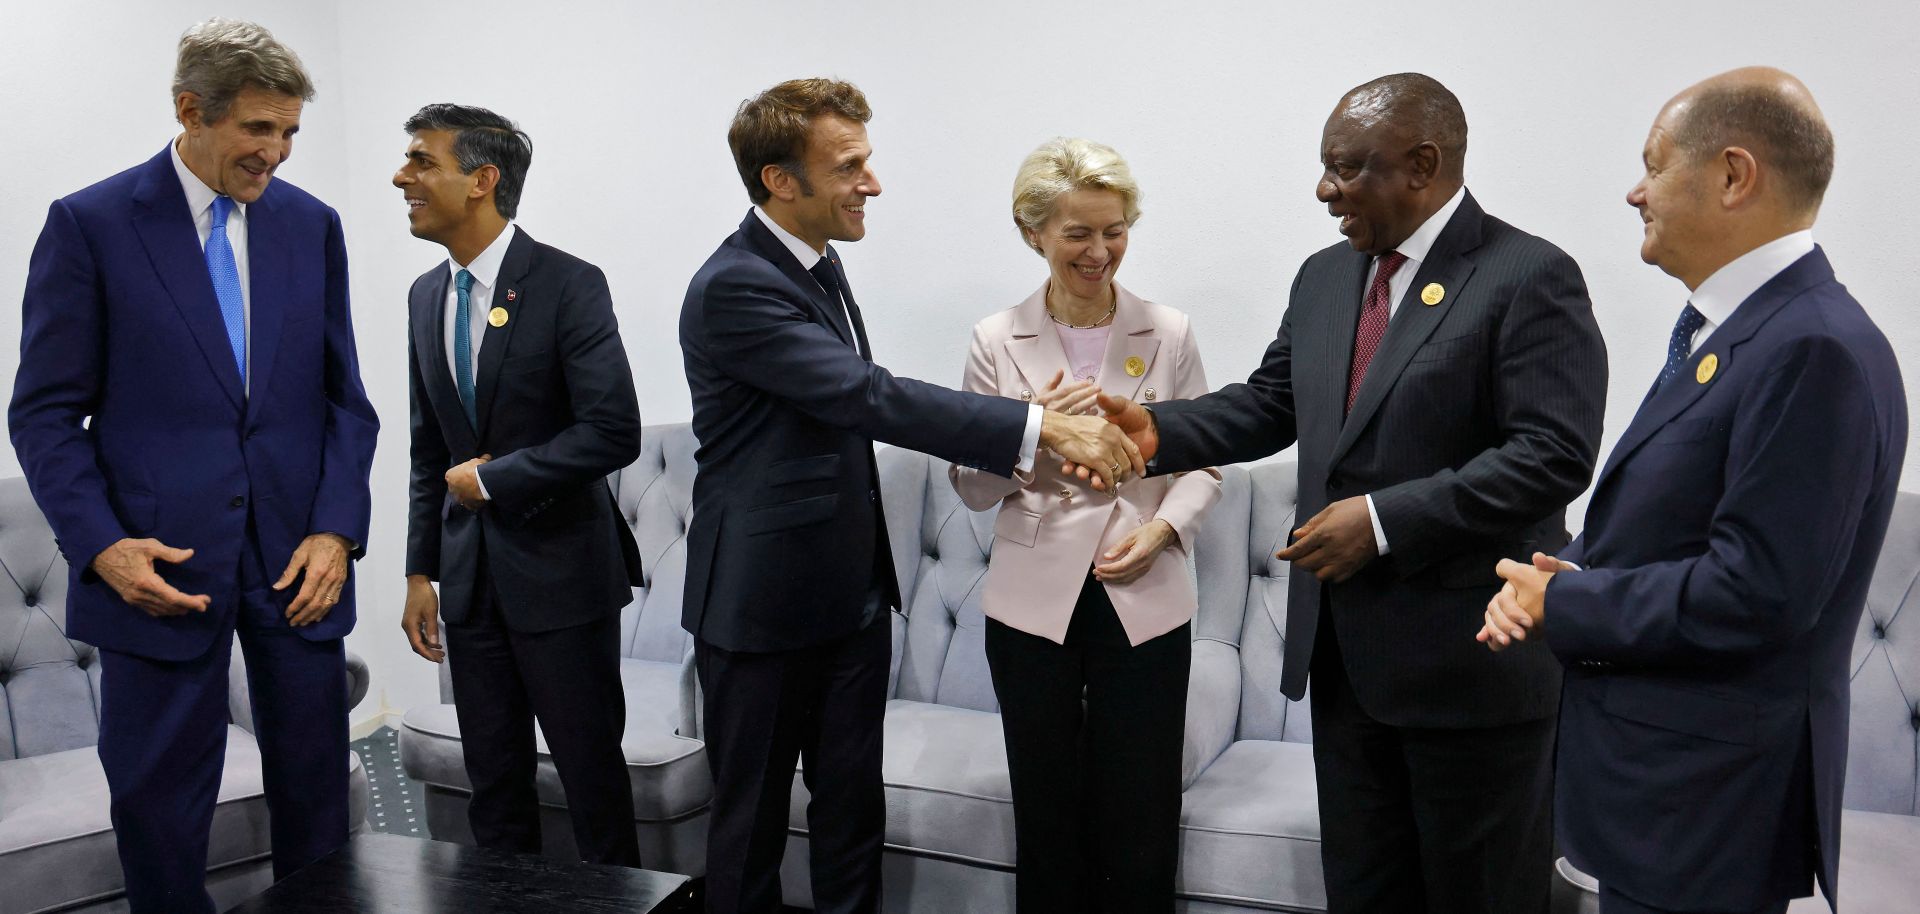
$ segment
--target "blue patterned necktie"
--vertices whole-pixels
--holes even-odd
[[[1669,343],[1667,360],[1653,388],[1654,394],[1661,390],[1690,358],[1693,336],[1705,323],[1705,316],[1689,303],[1684,308],[1672,331]]]
[[[215,196],[212,207],[213,223],[204,250],[210,277],[244,388],[247,377],[247,348],[244,298],[233,249],[226,228],[234,204],[230,196]]]
[[[455,279],[457,294],[454,334],[454,366],[458,393],[464,410],[470,424],[477,429],[477,421],[475,407],[475,388],[472,361],[470,294],[474,279],[471,273],[464,269],[457,272]]]

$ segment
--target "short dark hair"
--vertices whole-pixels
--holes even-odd
[[[804,168],[806,142],[812,120],[828,114],[861,123],[869,122],[872,113],[864,94],[851,83],[822,78],[810,78],[785,81],[741,103],[728,130],[728,141],[740,176],[754,204],[764,204],[772,195],[760,177],[766,165],[775,165],[797,177],[804,193],[812,193]]]
[[[1374,102],[1388,119],[1410,131],[1422,141],[1432,141],[1442,151],[1448,176],[1457,178],[1463,175],[1468,136],[1468,128],[1463,109],[1457,97],[1439,81],[1427,75],[1409,72],[1382,76],[1356,87],[1347,94],[1348,105],[1363,101]]]
[[[1834,140],[1830,130],[1816,110],[1772,86],[1726,86],[1701,89],[1680,112],[1672,135],[1677,148],[1696,161],[1735,146],[1747,148],[1777,172],[1787,204],[1806,211],[1819,208],[1834,168]]]
[[[485,108],[444,103],[425,105],[405,122],[404,129],[410,136],[422,130],[442,130],[454,133],[452,149],[461,173],[468,174],[485,165],[494,165],[501,175],[494,191],[495,207],[502,217],[512,219],[516,214],[532,154],[530,137],[512,121]]]

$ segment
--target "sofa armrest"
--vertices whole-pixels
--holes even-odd
[[[1237,729],[1240,701],[1240,667],[1238,646],[1209,638],[1193,640],[1182,763],[1182,790],[1188,788],[1233,742]]]
[[[254,725],[249,687],[243,653],[236,642],[231,657],[228,674],[229,692],[229,722],[253,733]],[[348,650],[345,654],[346,674],[346,708],[350,711],[364,699],[370,689],[370,672],[366,662],[358,655]]]
[[[368,693],[370,688],[370,669],[362,657],[348,650],[345,654],[347,677],[347,696],[346,709],[351,711],[358,706]]]
[[[702,709],[702,697],[696,669],[694,648],[690,644],[681,663],[678,680],[678,721],[675,734],[683,738],[704,740]]]

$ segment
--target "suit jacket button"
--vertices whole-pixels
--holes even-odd
[[[1031,402],[1033,397],[1033,392],[1029,389],[1023,389],[1020,393],[1020,399],[1024,402]]]
[[[1144,390],[1144,399],[1148,401],[1154,401],[1156,398],[1156,392],[1154,388],[1149,387]]]
[[[236,508],[244,507],[245,502],[245,497],[242,495],[235,495],[230,501],[230,506]]]
[[[868,495],[870,503],[877,503],[877,490],[870,489]]]
[[[1073,496],[1072,490],[1063,487],[1059,492],[1059,496],[1063,499],[1070,500]]]

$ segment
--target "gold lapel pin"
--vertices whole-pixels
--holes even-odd
[[[1132,377],[1139,377],[1143,375],[1146,367],[1145,362],[1139,356],[1129,356],[1124,364],[1124,369],[1127,374]]]
[[[510,318],[509,312],[504,307],[495,307],[489,313],[488,318],[488,322],[491,326],[496,328],[503,327],[507,324]]]
[[[1439,283],[1428,283],[1421,292],[1421,299],[1424,304],[1431,307],[1440,303],[1445,298],[1445,290]]]
[[[1697,383],[1705,385],[1715,376],[1720,361],[1715,354],[1709,353],[1703,357],[1697,368],[1696,375]]]

